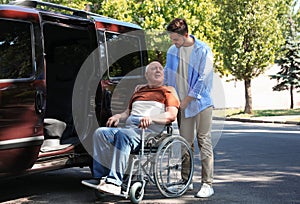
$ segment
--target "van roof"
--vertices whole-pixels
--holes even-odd
[[[5,8],[8,9],[15,9],[19,10],[20,9],[25,12],[37,13],[38,12],[46,12],[44,11],[51,12],[58,14],[57,13],[68,16],[77,18],[86,19],[91,19],[97,22],[100,22],[112,24],[128,27],[136,29],[142,29],[141,27],[136,24],[132,23],[126,22],[112,18],[94,13],[82,10],[76,9],[61,5],[48,2],[45,2],[37,0],[17,0],[11,2],[10,5],[14,5],[16,6],[0,5],[3,6],[9,6]],[[42,9],[40,9],[36,6],[40,5],[38,6],[44,6],[54,8],[59,10],[59,12],[55,12]],[[68,14],[61,11],[66,11],[71,12],[74,14],[72,15]]]

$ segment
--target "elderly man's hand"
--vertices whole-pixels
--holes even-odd
[[[140,120],[140,123],[139,128],[147,129],[151,124],[152,123],[152,119],[150,117],[146,116],[144,118],[143,116]]]
[[[120,114],[116,114],[116,115],[111,116],[108,120],[106,124],[107,127],[117,126],[119,123],[119,119],[120,121],[121,115]]]
[[[137,92],[141,89],[147,86],[147,84],[139,84],[141,85],[137,85],[135,88],[134,92]]]

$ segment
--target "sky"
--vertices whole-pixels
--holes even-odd
[[[297,4],[296,2],[295,12],[297,12],[300,6],[300,0],[296,0]]]

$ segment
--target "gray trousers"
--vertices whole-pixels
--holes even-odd
[[[184,137],[188,142],[191,146],[194,153],[194,131],[196,127],[196,137],[200,152],[202,169],[201,173],[202,177],[202,183],[206,183],[212,186],[213,180],[214,159],[211,135],[212,117],[212,113],[213,107],[209,107],[204,110],[193,117],[189,118],[185,118],[182,110],[181,115],[179,119],[180,135]],[[189,170],[190,169],[189,162],[190,158],[185,154],[182,170],[182,177],[184,180],[188,178]],[[194,170],[197,171],[197,169]]]

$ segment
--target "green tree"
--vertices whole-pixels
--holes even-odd
[[[220,31],[212,22],[214,22],[217,12],[212,0],[201,0],[197,1],[187,0],[108,0],[102,2],[99,10],[95,10],[97,13],[121,20],[138,24],[145,30],[149,36],[148,43],[148,47],[150,51],[150,59],[160,59],[163,64],[165,61],[165,55],[160,51],[165,51],[171,45],[167,35],[160,35],[164,32],[167,25],[173,18],[178,17],[185,18],[189,26],[190,32],[198,38],[210,44],[213,49],[214,47],[214,39],[219,35]],[[216,54],[218,52],[214,50]]]
[[[277,61],[280,66],[280,70],[277,74],[273,75],[270,75],[271,79],[276,79],[278,83],[273,88],[274,91],[278,91],[289,90],[290,92],[290,109],[294,109],[294,97],[293,95],[294,89],[299,89],[300,87],[300,41],[297,37],[296,25],[291,16],[288,22],[290,27],[290,31],[288,36],[286,38],[285,44],[282,48],[282,50],[284,54],[284,56],[282,57]]]
[[[8,4],[10,1],[11,0],[0,0],[0,4]]]
[[[175,17],[185,18],[189,25],[190,32],[198,38],[210,45],[214,51],[215,55],[215,62],[217,70],[222,70],[223,68],[218,61],[221,59],[220,54],[215,48],[217,43],[216,38],[220,34],[220,30],[215,24],[218,11],[212,0],[144,0],[72,0],[74,1],[66,0],[49,0],[49,2],[60,4],[71,7],[81,9],[85,9],[88,4],[91,12],[118,19],[124,21],[139,24],[147,33],[148,40],[147,38],[150,60],[160,60],[163,64],[165,61],[165,56],[164,52],[171,44],[167,35],[162,35],[165,31],[167,24]]]
[[[235,80],[240,80],[244,81],[245,91],[245,105],[244,112],[251,114],[252,112],[252,103],[251,80],[263,73],[270,64],[274,62],[275,53],[281,43],[281,36],[282,36],[279,24],[276,18],[278,15],[278,9],[274,0],[263,0],[265,1],[253,0],[246,1],[242,0],[223,0],[218,2],[220,9],[219,18],[220,16],[220,27],[223,29],[219,39],[219,48],[223,55],[224,66],[233,76]]]

